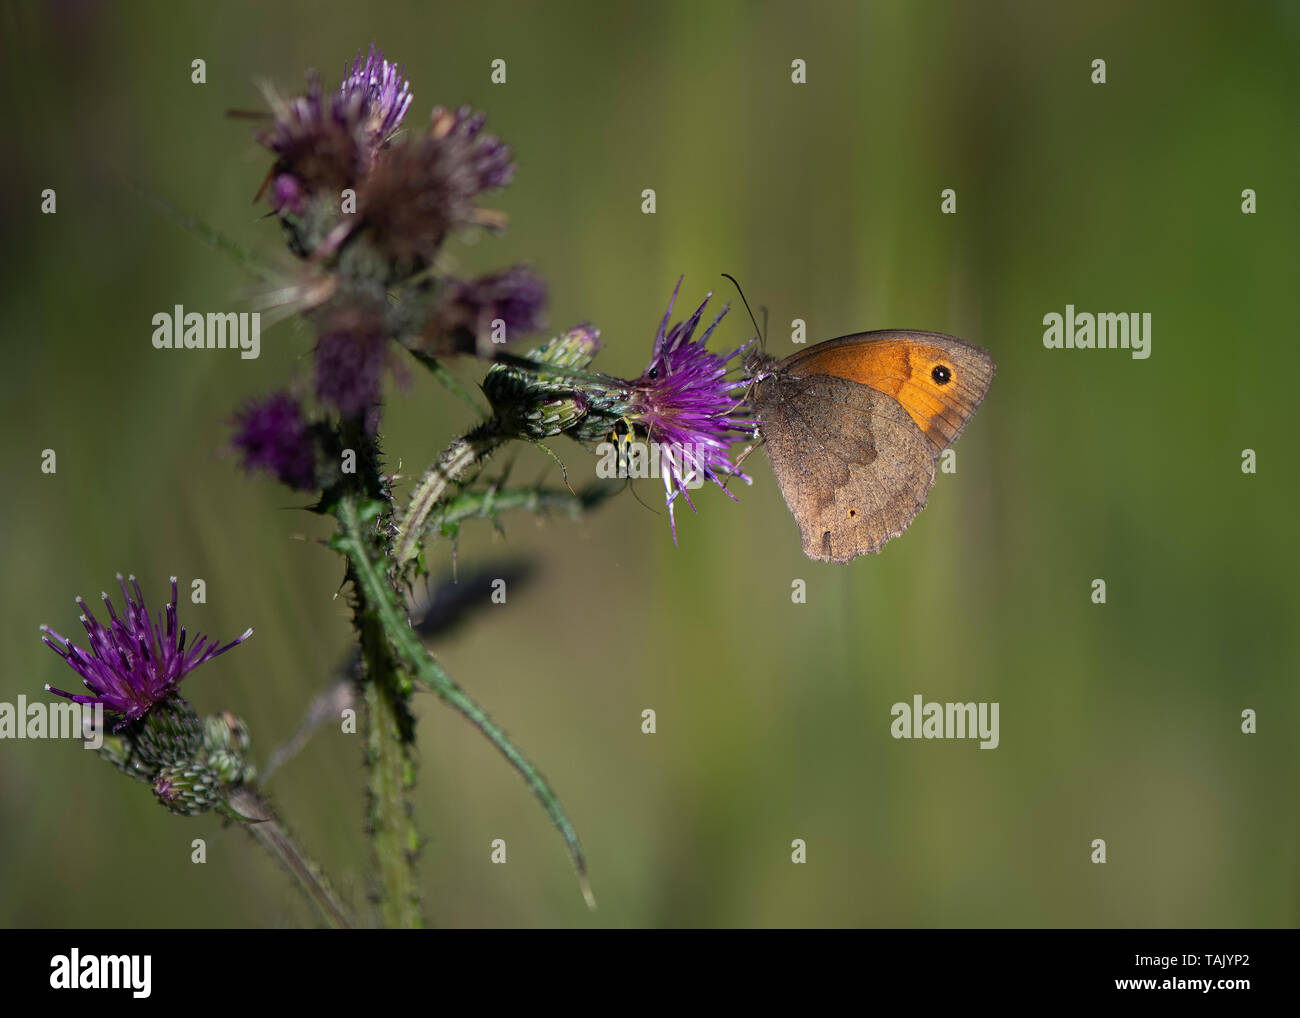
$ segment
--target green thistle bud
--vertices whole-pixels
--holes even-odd
[[[535,362],[542,369],[532,370],[512,364],[496,364],[489,370],[482,387],[492,405],[502,431],[537,440],[568,433],[582,441],[596,440],[608,433],[614,421],[625,414],[630,393],[621,382],[585,371],[601,347],[598,330],[588,326],[579,326],[525,354],[524,359]],[[555,367],[556,371],[546,371],[544,367]]]
[[[172,813],[191,816],[216,808],[239,819],[248,819],[226,809],[226,799],[235,788],[254,780],[257,771],[247,757],[251,742],[246,724],[229,711],[200,720],[185,699],[174,693],[154,706],[147,715],[114,733],[106,734],[98,753],[125,774],[151,785],[160,803]]]
[[[253,780],[257,769],[245,759],[252,741],[244,721],[229,711],[206,718],[204,724],[204,744],[208,764],[217,774],[225,785],[235,786]]]
[[[574,370],[585,370],[602,347],[599,337],[599,330],[592,326],[580,325],[552,339],[524,356],[541,364]]]
[[[153,790],[160,803],[171,812],[182,815],[197,815],[224,803],[221,777],[209,765],[195,762],[189,764],[165,767],[158,772],[153,781]]]

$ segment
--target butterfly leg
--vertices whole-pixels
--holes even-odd
[[[727,490],[727,486],[732,478],[736,475],[740,467],[748,456],[762,443],[760,442],[754,442],[749,445],[740,455],[736,461],[732,466],[731,471],[727,479],[722,486],[724,490]]]

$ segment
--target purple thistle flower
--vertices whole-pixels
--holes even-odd
[[[354,187],[369,172],[376,153],[387,143],[413,101],[408,82],[372,43],[368,58],[359,54],[336,94],[326,95],[316,74],[309,74],[306,95],[286,100],[268,91],[273,118],[272,125],[258,134],[258,140],[277,156],[269,199],[276,212],[303,213],[306,198],[325,190],[333,194],[343,187]]]
[[[191,671],[247,639],[254,632],[251,628],[223,647],[201,635],[187,651],[187,630],[177,624],[177,578],[171,577],[171,599],[154,622],[150,617],[135,576],[130,576],[132,595],[121,575],[117,576],[126,607],[123,617],[117,615],[107,593],[101,594],[111,620],[106,627],[93,617],[82,597],[75,600],[83,612],[80,619],[89,637],[89,655],[47,626],[41,625],[42,641],[64,659],[81,677],[91,695],[69,693],[46,684],[47,691],[81,704],[102,704],[104,710],[121,716],[115,731],[142,717],[171,694]]]
[[[286,391],[281,390],[260,401],[249,401],[236,416],[237,428],[231,443],[242,453],[243,467],[250,472],[259,469],[266,470],[286,485],[297,490],[314,490],[317,486],[315,464],[315,445],[309,424],[304,418],[298,401]]]
[[[349,74],[340,86],[340,99],[346,102],[354,95],[359,95],[365,115],[366,126],[372,146],[377,149],[389,140],[400,124],[413,100],[409,82],[398,67],[384,59],[383,53],[372,41],[367,58],[363,57],[359,51]]]
[[[435,322],[439,335],[438,348],[477,353],[481,356],[490,356],[494,344],[491,337],[492,323],[498,320],[504,323],[506,339],[535,331],[542,325],[542,313],[547,301],[546,284],[526,266],[516,266],[502,272],[479,277],[473,280],[450,280],[441,300]]]
[[[650,362],[640,377],[630,383],[632,390],[627,418],[661,446],[660,464],[673,538],[676,544],[674,501],[681,495],[693,512],[697,511],[687,493],[687,484],[707,478],[720,486],[734,502],[736,496],[726,489],[720,475],[737,476],[748,483],[748,476],[737,473],[729,458],[728,448],[740,436],[752,433],[755,421],[737,413],[741,406],[734,393],[749,384],[748,378],[726,379],[729,363],[747,349],[749,342],[725,355],[712,354],[706,348],[708,340],[730,307],[726,305],[697,341],[692,339],[711,292],[689,318],[668,327],[681,282],[680,278],[658,329]]]
[[[345,416],[361,413],[376,405],[380,397],[384,369],[389,360],[390,352],[381,317],[369,308],[361,306],[345,306],[330,313],[323,321],[315,352],[316,393],[319,400]]]

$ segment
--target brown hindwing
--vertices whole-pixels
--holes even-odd
[[[935,475],[935,455],[930,441],[898,401],[865,385],[824,374],[790,375],[778,372],[758,385],[754,394],[754,409],[776,478],[787,504],[800,527],[804,551],[810,558],[843,563],[861,554],[877,553],[888,540],[901,535],[925,503]]]

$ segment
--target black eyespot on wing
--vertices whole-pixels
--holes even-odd
[[[932,371],[932,378],[937,385],[946,385],[951,380],[951,370],[946,366],[941,364],[935,366]]]

